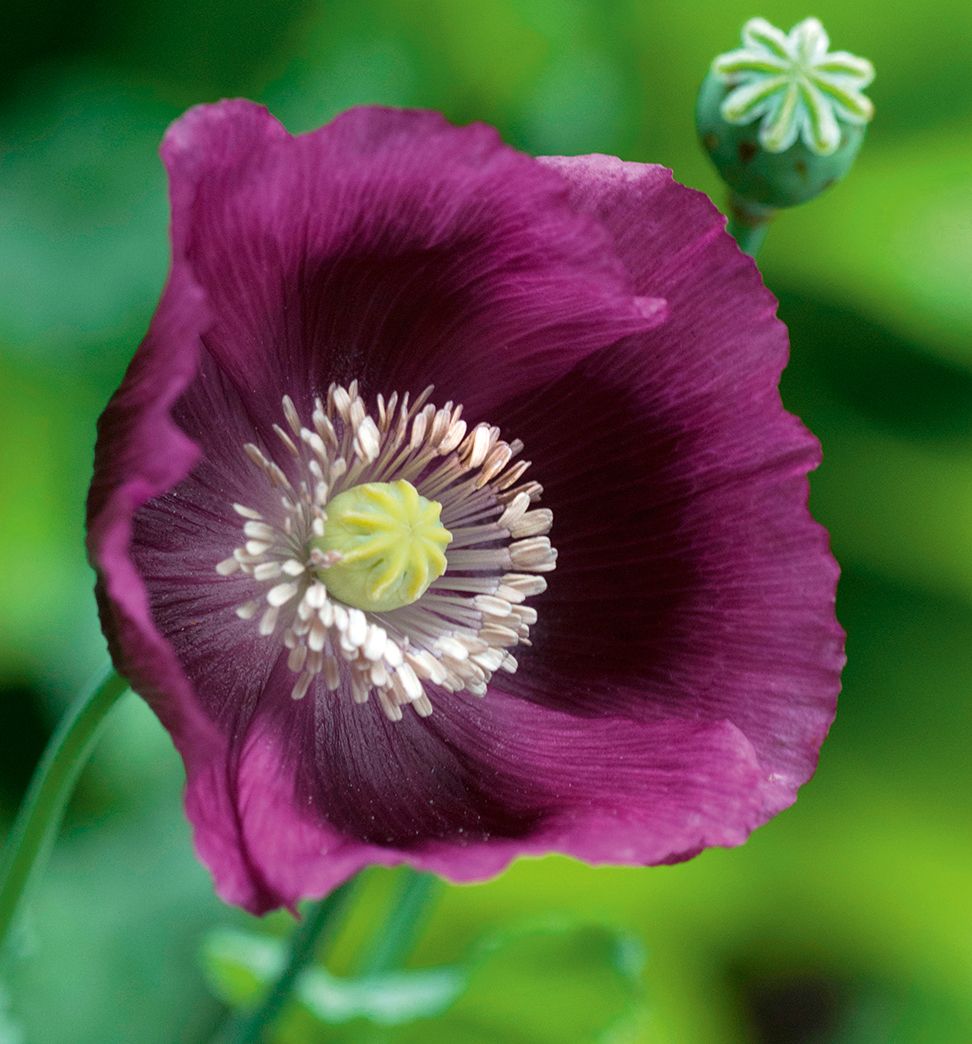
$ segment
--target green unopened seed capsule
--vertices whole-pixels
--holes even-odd
[[[739,198],[765,208],[788,207],[808,201],[847,174],[863,142],[867,122],[873,117],[873,105],[862,92],[875,76],[871,63],[846,52],[830,52],[828,36],[818,19],[805,19],[786,34],[762,19],[749,20],[742,31],[743,48],[717,56],[700,90],[696,112],[697,129],[703,145],[724,180]]]

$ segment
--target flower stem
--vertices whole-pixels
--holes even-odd
[[[110,710],[129,689],[128,681],[109,668],[68,710],[52,736],[37,767],[6,844],[0,874],[0,947],[1,949],[33,876],[39,869],[48,851],[68,798],[91,751],[101,726]]]
[[[420,925],[441,888],[441,881],[432,874],[418,872],[405,867],[397,898],[391,913],[374,942],[370,953],[366,958],[360,972],[363,976],[379,974],[399,967],[413,946]]]
[[[254,1044],[267,1038],[266,1034],[283,1009],[302,971],[314,960],[328,936],[332,936],[338,925],[341,913],[347,905],[356,886],[356,878],[352,878],[322,900],[312,906],[303,920],[295,929],[290,940],[290,951],[286,965],[258,1007],[245,1018],[231,1025],[218,1039],[229,1044]]]
[[[254,1044],[271,1038],[268,1032],[286,1004],[302,972],[318,955],[322,945],[335,930],[357,884],[357,879],[353,878],[312,908],[291,937],[289,958],[282,972],[261,1003],[250,1015],[229,1025],[216,1039],[221,1044]],[[440,886],[439,880],[432,875],[417,872],[406,868],[393,911],[381,931],[359,974],[363,976],[374,975],[398,967],[412,946],[421,920]]]
[[[775,213],[775,209],[750,202],[732,193],[729,202],[729,217],[727,229],[736,240],[741,250],[754,257],[765,240],[770,223]]]

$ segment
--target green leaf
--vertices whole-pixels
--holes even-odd
[[[316,1019],[328,1024],[340,1024],[359,1018],[390,1027],[419,1018],[438,1015],[454,1002],[466,985],[467,973],[459,968],[444,967],[429,970],[398,972],[352,979],[335,977],[321,967],[311,967],[302,974],[296,989],[296,998]],[[271,983],[280,975],[286,961],[286,944],[284,940],[244,931],[220,929],[211,933],[204,944],[203,966],[214,992],[230,1007],[244,1009],[253,1008]]]
[[[247,1009],[255,1006],[270,983],[280,975],[286,962],[284,942],[265,935],[228,929],[215,929],[205,940],[202,953],[203,969],[214,993],[226,1004],[235,1009]]]
[[[639,1010],[640,984],[644,955],[639,940],[609,928],[578,925],[556,920],[501,931],[483,938],[459,964],[355,978],[339,978],[319,966],[308,968],[298,980],[292,1004],[279,1023],[274,1039],[292,1044],[318,1039],[321,1025],[347,1028],[349,1040],[358,1040],[369,1024],[382,1040],[400,1042],[437,1040],[557,1042],[567,1039],[597,1040],[629,1025]],[[220,928],[205,940],[202,956],[204,971],[214,993],[233,1010],[244,1011],[253,1007],[282,970],[286,957],[286,941],[267,935]]]
[[[450,1013],[449,1025],[455,1027],[453,1039],[468,1041],[520,1041],[536,1044],[560,1044],[563,1040],[594,1041],[630,1026],[640,1011],[641,978],[645,958],[640,940],[625,933],[596,925],[579,925],[558,919],[502,931],[481,943],[473,957],[473,967],[469,987]]]
[[[397,1026],[417,1019],[439,1016],[454,1003],[468,984],[468,973],[460,967],[441,967],[427,970],[398,972],[358,979],[338,979],[321,968],[310,968],[302,979],[298,992],[299,1000],[310,1013],[325,1024],[345,1023],[357,1018],[363,1018],[381,1026]]]

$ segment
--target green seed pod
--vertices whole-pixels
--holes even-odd
[[[717,57],[699,92],[696,113],[697,129],[703,145],[725,182],[741,200],[765,208],[783,208],[807,202],[848,173],[861,146],[874,107],[860,91],[874,79],[871,63],[844,52],[830,52],[827,34],[817,19],[807,19],[785,34],[762,19],[752,19],[743,27],[743,48]]]

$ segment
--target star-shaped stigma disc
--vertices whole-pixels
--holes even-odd
[[[873,117],[874,107],[862,92],[875,78],[871,62],[844,51],[829,52],[830,40],[821,22],[811,17],[795,25],[788,34],[758,17],[747,22],[742,31],[743,47],[716,57],[711,72],[730,89],[721,105],[721,116],[730,124],[741,126],[760,120],[758,139],[767,152],[782,153],[800,138],[811,151],[820,156],[831,156],[842,144],[841,122],[863,126]]]

